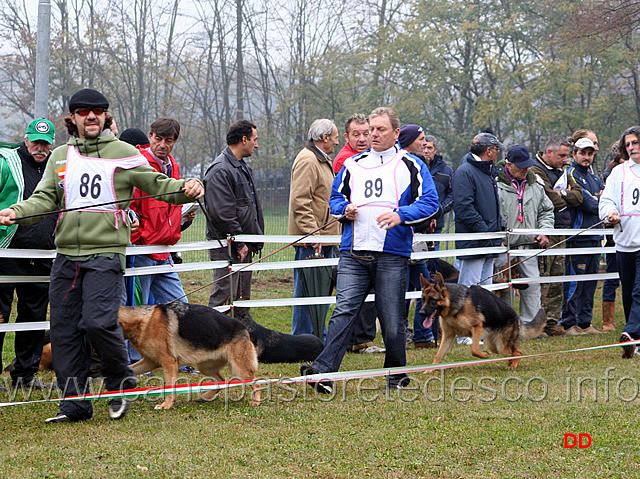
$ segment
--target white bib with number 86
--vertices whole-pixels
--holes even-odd
[[[95,206],[104,203],[113,202],[117,200],[113,183],[113,176],[116,168],[128,169],[148,164],[143,157],[139,156],[122,159],[107,159],[81,156],[75,147],[69,146],[68,150],[64,183],[66,208],[85,208],[95,211],[116,211],[120,209],[118,204]]]

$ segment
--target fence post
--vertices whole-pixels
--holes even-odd
[[[227,244],[229,260],[228,259],[229,289],[229,297],[230,311],[230,315],[233,319],[235,317],[234,312],[234,303],[235,291],[233,279],[232,266],[233,262],[232,251],[232,236],[229,234],[227,234]]]

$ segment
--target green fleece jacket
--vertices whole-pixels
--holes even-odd
[[[35,215],[65,208],[64,176],[66,171],[67,153],[70,145],[77,147],[81,156],[112,159],[128,158],[140,155],[138,149],[119,140],[111,133],[94,139],[70,138],[67,144],[56,148],[52,153],[42,178],[31,197],[10,207],[16,211],[16,217]],[[79,210],[62,213],[59,218],[55,235],[55,242],[58,252],[67,256],[85,256],[95,254],[113,253],[124,254],[126,246],[130,243],[130,226],[118,214],[118,221],[113,211],[96,212]],[[115,168],[113,183],[117,200],[131,198],[135,186],[149,194],[159,194],[179,191],[189,179],[175,180],[157,172],[149,166],[140,166],[130,169]],[[182,193],[159,197],[164,201],[173,204],[182,204],[193,200]],[[18,221],[19,224],[31,224],[40,220],[44,217],[36,217]],[[121,209],[127,208],[128,203],[118,203]]]

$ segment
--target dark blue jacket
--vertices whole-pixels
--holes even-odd
[[[600,196],[604,187],[602,180],[596,175],[591,172],[589,167],[585,167],[578,164],[574,161],[568,171],[568,175],[573,178],[583,191],[583,200],[579,207],[569,207],[571,218],[571,228],[578,229],[585,229],[599,222],[600,221],[598,209],[598,205]],[[589,243],[596,246],[602,238],[601,234],[597,236],[581,234],[568,242],[568,245],[579,243]],[[601,228],[604,226],[600,225],[595,228]]]
[[[504,226],[500,213],[498,191],[492,163],[484,161],[476,161],[470,152],[462,158],[460,165],[454,174],[452,182],[456,233],[469,233],[502,231]],[[502,245],[502,238],[487,240],[457,240],[456,249],[467,248],[493,247]],[[464,255],[459,257],[465,259]]]
[[[436,231],[441,231],[444,225],[444,214],[452,210],[453,206],[453,196],[452,183],[453,171],[451,167],[445,163],[441,155],[440,154],[436,154],[433,160],[428,164],[429,170],[433,179],[438,195],[443,214],[437,219]]]

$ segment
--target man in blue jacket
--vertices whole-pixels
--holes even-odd
[[[329,324],[325,348],[312,365],[301,365],[301,375],[307,375],[338,371],[348,346],[354,321],[369,291],[375,287],[375,302],[386,348],[384,368],[406,366],[405,337],[406,333],[405,316],[406,269],[413,242],[413,226],[427,221],[439,211],[438,196],[427,167],[423,162],[400,148],[397,142],[400,130],[398,117],[392,109],[381,107],[370,113],[371,149],[348,159],[334,181],[330,201],[332,216],[343,216],[343,228],[338,269],[336,306]],[[405,373],[387,376],[387,388],[398,389],[407,386],[410,380]],[[329,394],[333,392],[333,383],[327,380],[309,383],[318,392]]]
[[[504,145],[491,133],[480,133],[473,138],[470,150],[463,158],[453,177],[452,183],[456,233],[477,233],[502,231],[504,227],[500,214],[497,186],[493,169],[497,158]],[[460,273],[458,282],[467,286],[479,283],[492,284],[493,265],[496,255],[490,253],[484,255],[460,256]],[[501,245],[502,239],[464,240],[456,241],[456,249],[493,247]]]
[[[591,172],[591,165],[595,159],[596,147],[592,140],[586,137],[578,140],[574,145],[572,155],[574,161],[568,171],[569,177],[579,185],[583,192],[583,201],[578,207],[569,207],[571,218],[571,227],[577,229],[585,229],[600,222],[598,209],[600,196],[604,188],[602,180],[596,175]],[[602,332],[591,325],[593,310],[593,302],[597,281],[563,282],[563,308],[560,323],[569,334],[582,333],[594,334]],[[593,274],[598,272],[600,254],[574,254],[566,257],[565,268],[565,275]],[[586,235],[582,234],[573,238],[566,243],[569,248],[584,248],[600,246],[602,235]]]

